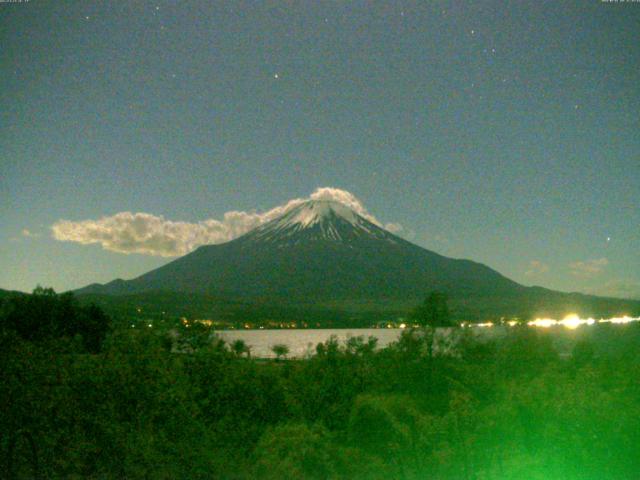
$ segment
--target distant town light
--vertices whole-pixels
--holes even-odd
[[[602,319],[598,322],[601,323],[607,323],[620,324],[624,324],[636,321],[640,321],[640,317],[634,318],[631,317],[627,315],[622,316],[624,317],[615,317],[608,319]]]
[[[574,314],[569,314],[571,315],[568,315],[563,319],[558,322],[559,324],[564,326],[567,328],[571,329],[575,329],[581,325],[583,324],[583,320],[580,319],[578,315]]]
[[[576,314],[569,314],[561,320],[557,320],[548,318],[538,318],[527,323],[530,326],[548,328],[555,326],[562,326],[572,330],[584,325],[592,325],[598,323],[603,323],[624,324],[632,322],[640,321],[640,317],[630,317],[626,315],[622,317],[612,317],[614,318],[596,320],[591,317],[585,319],[581,318]]]
[[[546,318],[538,318],[536,319],[528,322],[527,325],[532,326],[538,327],[547,328],[554,326],[558,324],[557,320]]]
[[[489,328],[494,326],[493,322],[492,322],[488,321],[490,322],[479,323],[475,325],[478,327],[485,328],[489,327]]]

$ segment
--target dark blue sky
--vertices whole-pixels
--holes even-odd
[[[231,210],[260,213],[328,186],[352,192],[381,223],[400,223],[402,236],[442,254],[481,261],[521,283],[640,298],[640,3],[572,2],[368,2],[52,1],[32,0],[25,3],[0,3],[0,219],[0,288],[30,290],[38,283],[63,290],[119,277],[132,278],[171,259],[167,256],[216,237],[205,220],[218,219],[228,239],[234,236],[223,214]],[[138,242],[146,235],[154,238],[142,248]],[[146,216],[117,215],[122,212],[145,212]]]

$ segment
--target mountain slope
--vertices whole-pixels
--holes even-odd
[[[130,281],[118,280],[105,285],[92,285],[79,290],[78,294],[138,295],[146,292],[163,291],[206,295],[246,302],[269,302],[341,306],[367,303],[409,305],[417,303],[430,290],[444,290],[465,312],[484,311],[487,304],[502,304],[504,313],[511,313],[521,305],[538,306],[546,301],[557,304],[569,299],[566,294],[522,286],[484,265],[472,261],[447,258],[408,242],[383,229],[338,202],[317,200],[303,203],[291,209],[281,216],[232,241],[222,244],[204,246],[166,265]],[[574,295],[570,303],[577,303]]]
[[[375,225],[339,203],[326,201],[310,201],[291,210],[284,215],[226,244],[204,246],[179,259],[130,281],[115,281],[103,287],[94,285],[78,292],[121,294],[157,290],[196,292],[244,298],[262,298],[277,297],[292,300],[321,300],[385,298],[421,298],[428,289],[483,294],[494,294],[520,291],[523,287],[485,266],[471,261],[450,259],[412,244]]]

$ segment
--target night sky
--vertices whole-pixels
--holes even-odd
[[[520,283],[564,290],[640,298],[640,2],[564,1],[502,2],[364,2],[56,1],[32,0],[21,3],[0,3],[0,288],[30,291],[39,283],[60,291],[140,275],[203,243],[228,240],[275,214],[271,209],[311,195],[349,199],[399,235],[443,255],[479,260]]]

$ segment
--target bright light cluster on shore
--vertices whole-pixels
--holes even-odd
[[[527,323],[529,326],[533,326],[538,327],[547,328],[555,326],[563,326],[569,329],[575,329],[582,325],[591,325],[597,322],[594,318],[581,319],[577,314],[572,314],[567,316],[563,320],[558,320],[547,318],[539,318],[534,320]]]
[[[539,318],[527,323],[527,325],[532,326],[546,328],[557,326],[562,326],[569,329],[575,329],[583,325],[592,325],[596,323],[626,324],[633,322],[640,321],[640,317],[632,317],[628,316],[616,317],[605,319],[602,318],[598,320],[591,318],[592,317],[584,319],[575,314],[571,314],[561,320],[557,320],[548,318]]]
[[[584,325],[591,325],[599,323],[624,324],[640,321],[640,317],[631,317],[626,315],[621,317],[614,317],[606,319],[602,318],[598,320],[591,318],[581,318],[576,314],[571,314],[559,320],[548,318],[537,318],[525,324],[532,327],[549,328],[559,326],[572,330]],[[462,327],[470,327],[489,328],[495,325],[492,321],[480,323],[474,323],[464,322],[459,325]],[[513,327],[521,324],[521,322],[515,320],[511,320],[504,323],[510,327]]]
[[[485,322],[483,323],[479,323],[475,325],[478,327],[485,328],[489,327],[493,327],[494,326],[493,322]]]

